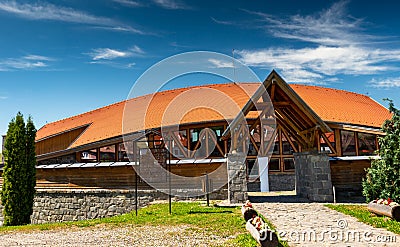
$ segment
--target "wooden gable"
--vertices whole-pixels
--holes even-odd
[[[274,121],[269,116],[274,116],[276,120],[276,124],[279,125],[289,133],[301,146],[303,151],[308,150],[316,149],[319,138],[319,133],[325,133],[333,131],[329,127],[296,93],[279,75],[276,71],[272,71],[237,116],[231,123],[223,134],[223,138],[228,138],[231,134],[235,135],[235,131],[240,130],[238,126],[243,125],[242,120],[244,116],[248,116],[250,112],[258,111],[259,115],[255,123],[251,125],[249,131],[265,119],[270,122]],[[234,147],[237,140],[232,136]],[[270,108],[272,103],[273,109]]]

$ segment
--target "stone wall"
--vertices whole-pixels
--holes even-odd
[[[108,217],[127,213],[135,209],[135,192],[131,190],[72,190],[68,191],[38,191],[35,195],[33,212],[31,219],[32,224],[53,222],[72,221],[99,218]],[[160,192],[154,191],[139,191],[138,196],[139,208],[144,206],[155,200],[168,198],[168,196]],[[0,215],[0,226],[3,223],[2,206],[0,205],[1,212]]]
[[[296,171],[296,194],[300,196],[316,202],[333,202],[333,194],[331,178],[331,171],[330,167],[329,158],[327,154],[320,153],[314,152],[304,152],[302,153],[295,153],[294,155]]]
[[[245,161],[246,156],[242,153],[229,153],[227,156],[228,183],[228,199],[229,203],[244,203],[248,199],[247,190],[247,185]]]
[[[295,183],[296,179],[295,174],[269,174],[269,185],[270,191],[291,191],[295,190]]]
[[[270,191],[291,191],[295,190],[295,174],[269,174],[269,185]],[[247,187],[249,192],[260,192],[260,184],[259,180],[254,182],[248,182]]]

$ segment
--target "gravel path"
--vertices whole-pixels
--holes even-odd
[[[400,236],[386,230],[373,227],[357,221],[357,219],[330,209],[318,203],[253,203],[254,208],[272,223],[276,226],[278,233],[282,238],[287,240],[290,246],[361,246],[400,246]]]
[[[231,237],[223,237],[212,235],[192,226],[185,225],[177,226],[131,226],[123,225],[122,227],[105,225],[97,225],[99,226],[81,228],[75,227],[52,230],[21,232],[10,232],[0,233],[0,246],[142,246],[155,246],[159,247],[166,246],[210,246],[221,245]]]

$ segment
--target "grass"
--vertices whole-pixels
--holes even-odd
[[[326,206],[339,212],[352,216],[356,218],[362,222],[370,225],[377,228],[384,228],[396,234],[400,234],[400,223],[385,216],[380,217],[370,213],[366,206],[360,205],[341,205],[343,204],[335,205],[330,204]]]
[[[138,211],[138,217],[135,216],[135,212],[107,218],[70,222],[55,223],[5,227],[0,227],[0,232],[9,231],[24,231],[47,230],[60,230],[73,227],[90,227],[102,224],[119,226],[128,225],[149,225],[153,226],[164,225],[189,225],[200,228],[204,231],[223,237],[234,236],[234,238],[227,241],[226,246],[238,246],[249,247],[258,246],[256,241],[252,237],[245,228],[245,222],[242,216],[239,208],[208,207],[198,202],[193,203],[183,202],[176,202],[172,204],[172,213],[170,216],[168,204],[153,204]],[[288,246],[284,244],[280,246]]]

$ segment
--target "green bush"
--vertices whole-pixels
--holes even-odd
[[[390,198],[395,201],[400,202],[400,111],[394,107],[393,102],[389,100],[389,110],[394,114],[390,120],[386,120],[382,127],[382,131],[386,133],[386,135],[379,138],[379,148],[378,153],[382,159],[372,161],[371,167],[367,171],[366,178],[364,178],[362,183],[363,187],[363,194],[366,198],[367,202],[379,198]]]
[[[3,184],[1,194],[1,199],[3,207],[4,226],[29,224],[33,208],[33,202],[35,191],[36,180],[35,173],[36,160],[35,151],[35,142],[36,130],[31,118],[29,116],[26,126],[22,114],[18,113],[16,117],[9,123],[8,129],[4,145],[4,159]]]

